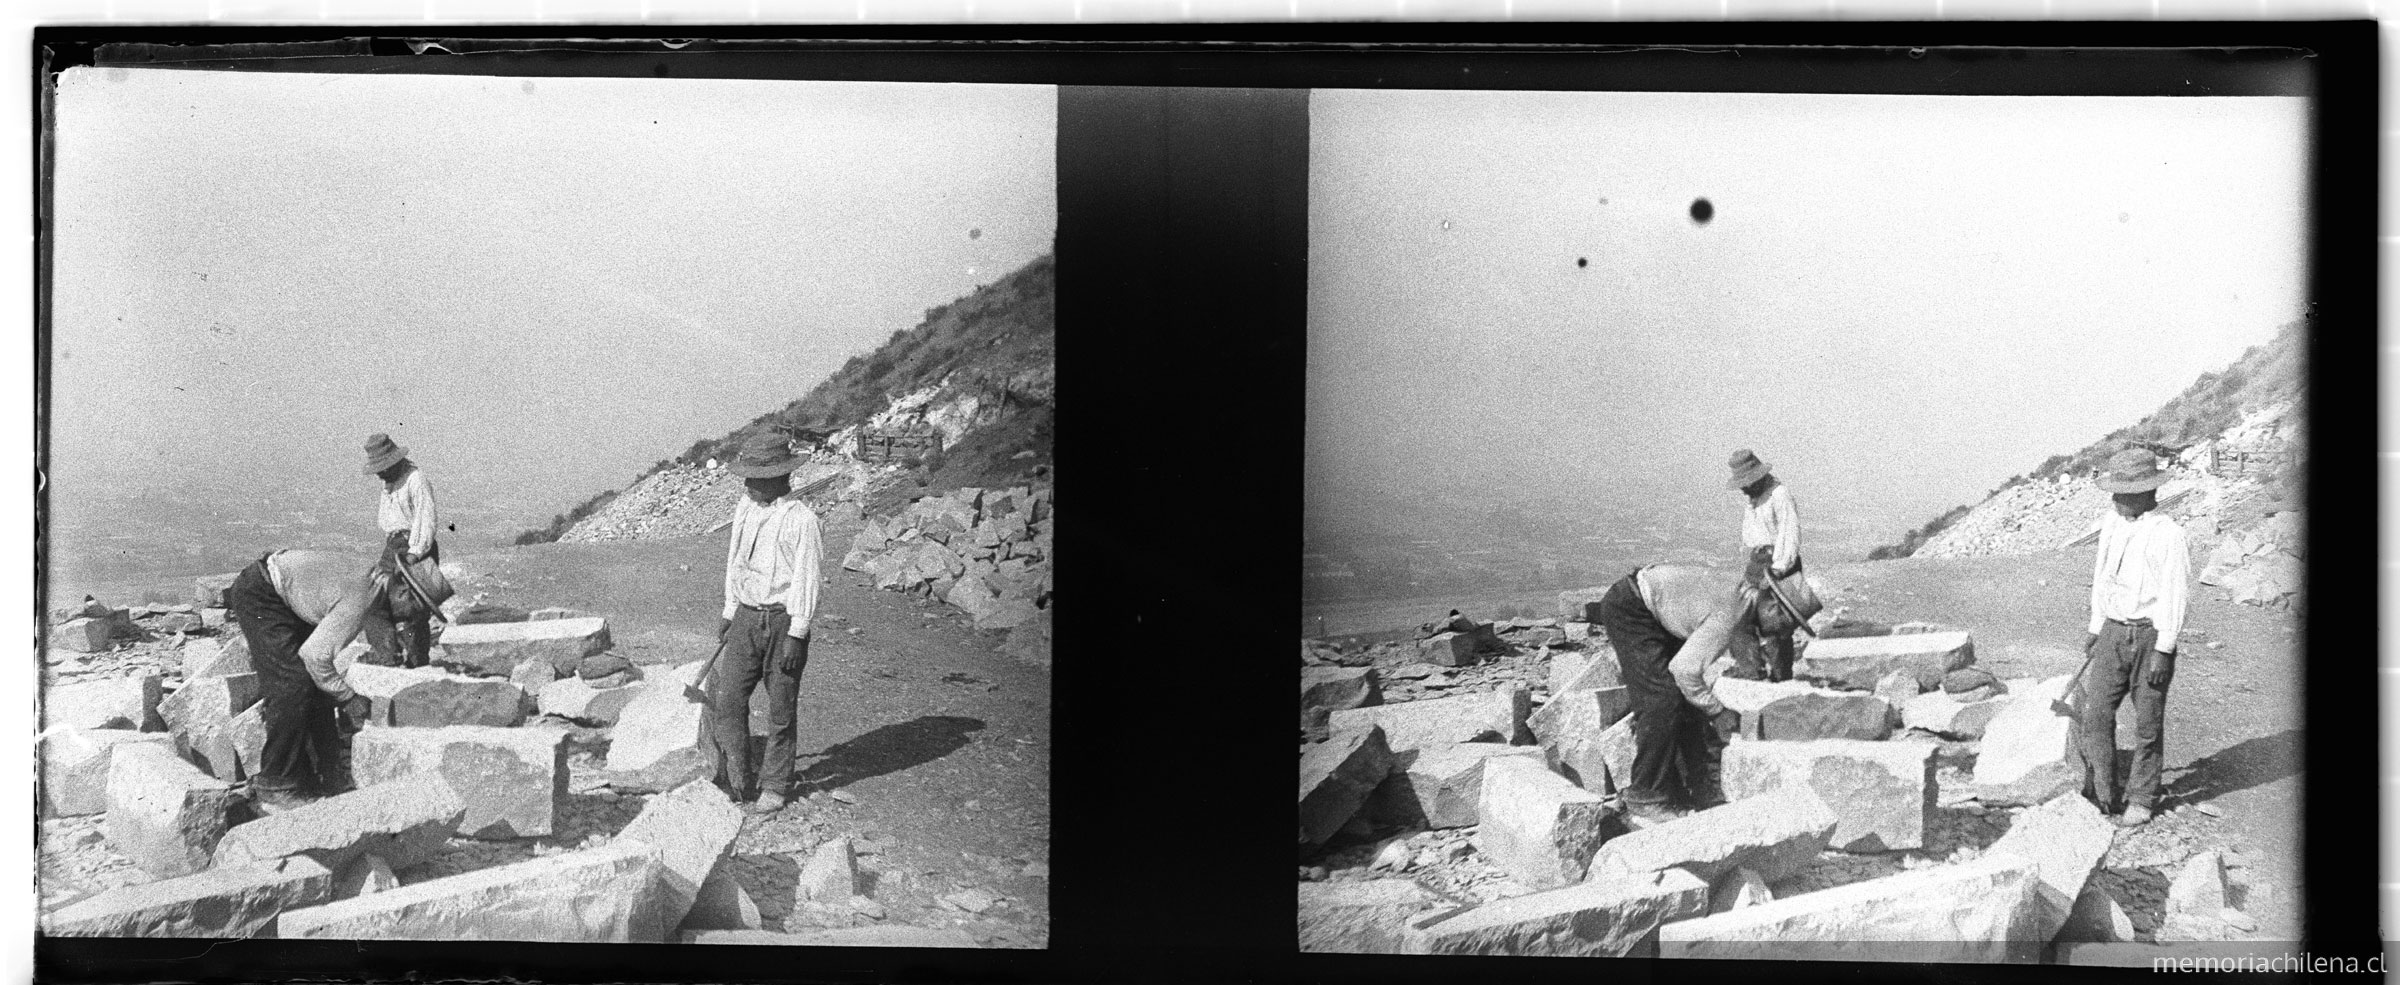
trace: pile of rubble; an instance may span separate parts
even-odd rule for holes
[[[2223,540],[2208,554],[2198,581],[2225,591],[2232,601],[2273,608],[2288,608],[2297,597],[2305,576],[2303,562],[2305,539],[2304,519],[2299,511],[2276,512],[2263,523]]]
[[[642,479],[559,537],[560,542],[574,543],[660,539],[699,535],[722,529],[728,523],[745,489],[744,481],[718,464],[669,467]],[[841,455],[819,454],[792,478],[794,490],[824,483],[806,497],[826,524],[856,522],[864,496],[882,471]]]
[[[449,625],[433,650],[434,667],[405,669],[369,663],[363,642],[338,657],[354,690],[370,698],[370,719],[347,743],[344,791],[277,813],[256,809],[247,790],[266,742],[259,679],[239,627],[225,624],[222,595],[231,575],[200,579],[194,605],[151,614],[150,623],[190,608],[198,623],[180,622],[173,669],[52,683],[43,690],[39,777],[44,841],[42,931],[50,935],[812,944],[886,946],[976,946],[962,931],[853,923],[881,918],[881,905],[861,894],[848,839],[829,838],[810,852],[788,900],[776,899],[763,915],[727,852],[742,827],[742,811],[715,787],[703,736],[702,662],[642,668],[612,653],[606,618],[564,609],[538,609],[523,621]],[[140,628],[143,615],[90,602],[54,623],[51,663],[68,662],[96,630],[57,631],[78,621]],[[632,813],[617,829],[558,846],[585,800]],[[605,757],[586,768],[577,746],[593,727],[607,728]]]
[[[1050,630],[1051,569],[1053,512],[1049,485],[1000,489],[962,488],[945,495],[919,498],[898,515],[866,519],[842,562],[844,569],[869,575],[877,588],[920,594],[947,602],[972,618],[975,629],[1010,629],[1003,651],[1046,663]]]
[[[1850,626],[1820,615],[1823,637],[1805,643],[1794,681],[1773,683],[1724,677],[1725,659],[1709,670],[1718,695],[1740,718],[1722,751],[1721,805],[1655,823],[1624,813],[1618,795],[1634,756],[1630,697],[1603,632],[1588,620],[1600,590],[1562,592],[1559,619],[1517,620],[1361,649],[1304,642],[1301,695],[1299,936],[1303,951],[2107,963],[2145,959],[2154,941],[2226,939],[2248,922],[2227,904],[2222,864],[2195,855],[2164,903],[2165,919],[2138,930],[2096,873],[2118,830],[2082,796],[2064,697],[2069,679],[2000,681],[1976,666],[1971,632],[1933,624]],[[1478,675],[1482,688],[1424,690],[1422,664],[1445,676]]]

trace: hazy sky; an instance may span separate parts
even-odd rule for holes
[[[1736,447],[1755,447],[1817,513],[1889,514],[1903,529],[2135,420],[2305,311],[2305,102],[2297,99],[1950,97],[1843,95],[1320,91],[1312,95],[1308,443],[1311,504],[1348,489],[1444,475],[1731,512],[1725,460]],[[1689,207],[1704,196],[1714,220],[1695,224]]]
[[[366,435],[383,430],[412,448],[469,540],[506,537],[679,451],[795,399],[850,357],[1051,248],[1055,224],[1055,91],[1052,87],[182,72],[70,69],[58,86],[53,476],[62,515],[124,487],[218,488],[229,482],[289,489],[295,505],[346,509],[371,530],[374,481],[360,474]]]

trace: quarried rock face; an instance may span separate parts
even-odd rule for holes
[[[1487,903],[1415,931],[1412,950],[1433,954],[1611,957],[1645,956],[1645,943],[1663,924],[1707,913],[1709,885],[1681,869],[1603,882],[1590,882]]]
[[[1362,731],[1336,732],[1329,741],[1313,746],[1301,756],[1299,795],[1299,842],[1304,845],[1322,844],[1350,820],[1391,770],[1392,758],[1381,728],[1371,725]]]
[[[545,857],[427,881],[283,914],[278,929],[282,937],[370,940],[501,940],[576,943],[662,943],[672,926],[666,919],[669,908],[658,882],[659,849],[643,841],[622,841],[597,848]]]
[[[316,905],[330,898],[332,874],[308,858],[291,858],[216,868],[162,881],[112,889],[61,907],[41,919],[43,933],[65,936],[237,939],[273,935],[278,917],[286,911]]]
[[[1970,862],[1911,871],[1662,926],[1659,935],[1661,957],[1934,962],[2030,962],[2038,959],[2042,943],[2028,917],[2030,894],[2037,877],[2034,863],[2014,856],[1990,856]]]
[[[466,812],[457,833],[476,838],[517,838],[550,834],[557,805],[564,798],[569,777],[564,733],[545,729],[451,726],[442,728],[371,728],[353,737],[352,771],[359,786],[372,786],[423,773],[438,773],[465,804]]]
[[[1408,921],[1427,910],[1457,903],[1408,879],[1381,879],[1362,881],[1297,883],[1299,949],[1303,952],[1404,954]]]
[[[1721,781],[1725,796],[1737,800],[1760,796],[1789,787],[1806,786],[1836,813],[1837,821],[1828,846],[1850,852],[1890,851],[1921,847],[1937,801],[1933,757],[1936,748],[1929,743],[1865,741],[1830,739],[1805,742],[1734,741],[1724,751]]]
[[[1486,759],[1478,815],[1477,844],[1484,854],[1506,869],[1518,883],[1538,889],[1567,885],[1583,879],[1594,852],[1623,826],[1599,795],[1583,790],[1535,762],[1520,758]]]
[[[230,827],[238,799],[231,785],[205,774],[160,744],[126,743],[113,749],[108,782],[106,832],[111,846],[151,874],[164,878],[188,875],[209,867],[216,845]]]
[[[1530,694],[1520,685],[1511,683],[1487,693],[1383,705],[1333,712],[1328,719],[1333,732],[1361,731],[1370,726],[1382,727],[1388,747],[1394,751],[1448,747],[1456,743],[1492,740],[1512,744],[1528,744],[1532,736],[1525,724],[1530,708]]]
[[[1707,881],[1739,868],[1752,868],[1770,883],[1790,877],[1824,850],[1839,818],[1810,788],[1793,786],[1654,825],[1608,841],[1592,859],[1590,879],[1601,880],[1682,868]]]

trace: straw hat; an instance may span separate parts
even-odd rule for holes
[[[1729,462],[1733,475],[1728,484],[1728,489],[1741,490],[1768,476],[1771,472],[1771,466],[1759,459],[1750,449],[1742,449],[1733,454]]]
[[[753,435],[744,442],[735,458],[727,467],[733,474],[747,479],[787,476],[800,465],[804,457],[793,452],[788,441],[779,435],[769,433]]]
[[[365,448],[368,459],[364,472],[368,474],[377,474],[406,459],[409,451],[404,447],[396,445],[386,433],[376,433],[367,440]]]
[[[2103,490],[2113,494],[2139,493],[2158,489],[2168,481],[2168,475],[2159,468],[2156,458],[2145,449],[2129,448],[2118,452],[2109,459],[2106,467],[2098,476],[2097,483]]]

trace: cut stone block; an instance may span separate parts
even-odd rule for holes
[[[1892,728],[1890,705],[1876,695],[1837,692],[1811,686],[1801,681],[1767,682],[1721,677],[1711,685],[1721,703],[1740,714],[1740,735],[1752,739],[1786,741],[1841,738],[1875,741],[1889,736]]]
[[[116,636],[116,627],[109,620],[102,618],[82,617],[55,623],[51,626],[48,641],[51,647],[74,652],[97,652],[107,650]]]
[[[2073,717],[2054,708],[2072,681],[2072,675],[2063,675],[2020,689],[2011,686],[2016,698],[1996,714],[1984,731],[1972,780],[1979,785],[2004,784],[2016,780],[2038,765],[2065,760],[2072,752]]]
[[[85,816],[103,813],[108,807],[108,781],[114,749],[129,743],[153,744],[172,751],[173,737],[166,733],[149,733],[118,729],[62,729],[42,738],[40,775],[43,811],[45,817]]]
[[[1603,645],[1594,647],[1592,652],[1573,663],[1573,674],[1562,678],[1554,673],[1551,682],[1551,693],[1555,695],[1577,690],[1619,687],[1623,685],[1621,668],[1612,649]]]
[[[1581,788],[1536,763],[1521,757],[1486,760],[1478,813],[1479,825],[1476,840],[1483,854],[1509,872],[1518,883],[1534,889],[1553,888],[1582,880],[1595,851],[1623,827],[1601,797]]]
[[[2225,880],[2221,855],[2214,851],[2203,851],[2190,857],[2177,872],[2170,885],[2166,907],[2167,913],[2214,917],[2227,905]]]
[[[341,870],[364,855],[373,854],[400,868],[416,865],[441,851],[466,815],[466,803],[440,775],[420,773],[333,796],[233,827],[216,846],[216,864],[231,865],[304,854],[331,870]]]
[[[1599,586],[1559,592],[1556,617],[1563,622],[1597,623],[1597,604],[1603,600],[1611,586]]]
[[[161,717],[167,722],[179,753],[218,778],[231,781],[242,778],[232,734],[232,722],[236,716],[259,701],[259,683],[255,672],[234,675],[201,677],[187,680],[184,685],[160,704]]]
[[[233,811],[240,802],[232,787],[177,757],[169,747],[147,743],[125,743],[113,749],[107,788],[106,835],[113,848],[153,875],[165,878],[187,875],[208,868],[216,845],[231,825]]]
[[[2038,879],[2032,895],[2030,916],[2040,940],[2051,940],[2063,929],[2093,869],[2111,847],[2117,828],[2083,797],[2061,797],[2019,813],[2006,833],[1986,849],[1987,854],[2011,854],[2035,862]]]
[[[621,841],[597,848],[544,857],[428,881],[284,914],[278,926],[280,937],[370,940],[499,940],[580,943],[654,943],[664,941],[671,926],[664,918],[667,908],[657,885],[658,849],[642,841]]]
[[[612,688],[595,688],[577,677],[568,677],[546,684],[539,693],[536,702],[540,713],[595,725],[613,725],[622,717],[626,708],[648,689],[648,684],[639,681]]]
[[[1434,954],[1612,957],[1646,956],[1646,942],[1664,925],[1707,913],[1710,886],[1685,871],[1669,869],[1661,873],[1604,882],[1587,883],[1487,903],[1414,932],[1412,950]]]
[[[774,946],[877,947],[896,948],[973,948],[979,946],[973,937],[962,930],[925,928],[901,925],[875,925],[793,934],[764,931],[719,930],[691,933],[683,936],[684,943]]]
[[[1795,669],[1795,675],[1846,689],[1864,691],[1873,689],[1884,676],[1900,669],[1916,677],[1922,690],[1937,688],[1945,674],[1975,662],[1972,635],[1964,629],[1900,634],[1817,639],[1809,643]]]
[[[1476,825],[1484,762],[1490,758],[1512,756],[1544,761],[1543,748],[1486,742],[1457,744],[1447,749],[1414,751],[1396,755],[1392,770],[1372,796],[1370,813],[1375,818],[1413,829],[1442,829]]]
[[[2004,784],[1968,784],[1968,793],[1987,807],[2009,807],[2038,805],[2080,789],[2085,780],[2081,762],[2062,760],[2039,764],[2016,779]]]
[[[637,771],[678,750],[699,747],[706,710],[704,700],[691,686],[704,668],[705,661],[694,661],[651,676],[640,693],[628,698],[617,718],[605,767],[612,771]]]
[[[1304,952],[1406,954],[1408,922],[1427,910],[1457,903],[1408,879],[1379,879],[1366,881],[1304,882],[1297,884],[1299,950]]]
[[[198,632],[206,627],[203,619],[197,612],[168,612],[156,615],[144,621],[146,628],[152,632],[171,635]]]
[[[2034,863],[2012,856],[1992,856],[1965,863],[1911,871],[1662,926],[1659,932],[1661,957],[1982,963],[2036,961],[2044,942],[2032,936],[2026,901],[2037,878]]]
[[[2126,943],[2135,941],[2136,930],[2129,916],[2118,902],[2096,884],[2087,882],[2070,910],[2067,920],[2054,938],[2060,942]]]
[[[1301,670],[1300,715],[1302,729],[1313,728],[1325,724],[1331,712],[1381,704],[1381,695],[1373,668],[1312,667]]]
[[[724,852],[741,830],[742,812],[720,789],[708,781],[695,781],[650,798],[638,816],[619,833],[618,838],[647,842],[660,850],[661,903],[666,907],[665,921],[671,925],[682,924],[699,896],[701,886],[718,867]]]
[[[239,572],[234,572],[199,577],[195,579],[193,601],[196,606],[202,608],[224,608],[228,605],[226,594],[238,577]]]
[[[275,935],[278,917],[287,911],[313,906],[330,898],[333,875],[321,866],[303,857],[213,869],[161,881],[107,890],[52,911],[40,920],[43,933],[62,936],[237,939]]]
[[[238,773],[244,777],[255,777],[263,760],[266,731],[263,719],[263,700],[236,716],[229,725],[228,733],[235,752]]]
[[[1937,800],[1933,758],[1936,748],[1929,743],[1885,742],[1832,739],[1801,742],[1734,741],[1724,751],[1720,782],[1726,797],[1739,801],[1795,786],[1806,786],[1835,813],[1838,823],[1829,837],[1828,847],[1850,852],[1881,852],[1922,847]]]
[[[184,678],[187,683],[200,678],[255,673],[247,647],[240,636],[236,635],[228,642],[206,639],[190,639],[184,643],[180,653]]]
[[[1913,673],[1903,670],[1887,674],[1876,686],[1875,695],[1885,701],[1897,727],[1897,717],[1901,708],[1924,692]]]
[[[1983,700],[1963,703],[1950,694],[1940,691],[1932,691],[1917,696],[1902,707],[1902,724],[1908,728],[1919,729],[1953,738],[1972,739],[1983,735],[1994,716],[2016,698],[2005,694]]]
[[[1448,747],[1456,743],[1491,740],[1514,744],[1530,744],[1531,734],[1524,723],[1530,711],[1530,695],[1522,685],[1511,683],[1486,693],[1391,704],[1333,712],[1329,720],[1333,732],[1361,731],[1370,726],[1380,726],[1391,751]]]
[[[796,887],[796,901],[844,902],[857,892],[855,862],[852,843],[847,837],[835,837],[822,842],[812,853],[800,873]]]
[[[694,901],[678,929],[682,931],[723,930],[757,930],[763,927],[764,921],[756,902],[732,875],[730,866],[721,862],[700,885]]]
[[[1595,794],[1610,793],[1610,776],[1605,739],[1612,727],[1628,719],[1631,704],[1628,688],[1620,687],[1570,691],[1557,696],[1533,717],[1531,726],[1552,764],[1570,781]]]
[[[440,637],[445,661],[473,673],[506,678],[523,660],[545,659],[561,672],[570,674],[583,657],[606,651],[612,645],[606,618],[591,617],[532,621],[451,625]]]
[[[1477,650],[1479,641],[1473,634],[1454,632],[1445,632],[1418,642],[1419,659],[1425,662],[1447,667],[1471,666],[1478,662]]]
[[[352,772],[361,787],[385,783],[419,773],[438,772],[464,803],[467,811],[457,830],[460,835],[481,838],[515,838],[551,834],[556,807],[566,794],[569,777],[564,733],[545,729],[453,726],[438,728],[373,728],[353,737]]]
[[[158,675],[150,674],[136,677],[112,678],[65,684],[51,684],[42,688],[44,728],[125,729],[156,732],[166,731],[166,724],[158,709],[162,696],[162,681]]]
[[[1368,796],[1392,769],[1393,758],[1380,727],[1371,725],[1365,729],[1335,733],[1327,742],[1316,744],[1301,755],[1300,764],[1298,841],[1305,845],[1322,844],[1353,818]]]
[[[1773,901],[1775,895],[1756,871],[1744,868],[1720,876],[1712,886],[1709,913],[1716,914]]]
[[[1633,765],[1638,750],[1633,731],[1633,717],[1628,715],[1602,733],[1597,743],[1598,750],[1607,774],[1607,793],[1620,793],[1629,785]]]
[[[544,607],[531,610],[527,616],[527,621],[544,621],[583,618],[605,618],[597,614],[571,608],[559,607]]]
[[[1550,653],[1547,670],[1546,689],[1551,696],[1562,694],[1573,689],[1570,685],[1593,657],[1582,652],[1571,650],[1561,650]]]
[[[332,899],[345,899],[398,888],[402,885],[387,862],[378,856],[370,854],[357,857],[333,875]]]
[[[435,728],[453,725],[478,725],[507,728],[524,723],[524,694],[514,682],[456,675],[434,667],[402,668],[356,663],[345,673],[351,689],[370,698],[373,709],[370,720],[376,724],[401,727]]]
[[[221,630],[232,621],[229,610],[225,608],[203,608],[201,613],[203,628],[212,631]]]
[[[1797,786],[1742,800],[1634,831],[1605,844],[1592,860],[1590,878],[1598,880],[1683,868],[1706,881],[1737,869],[1750,867],[1771,883],[1792,876],[1824,850],[1838,822],[1837,814],[1810,789]]]

